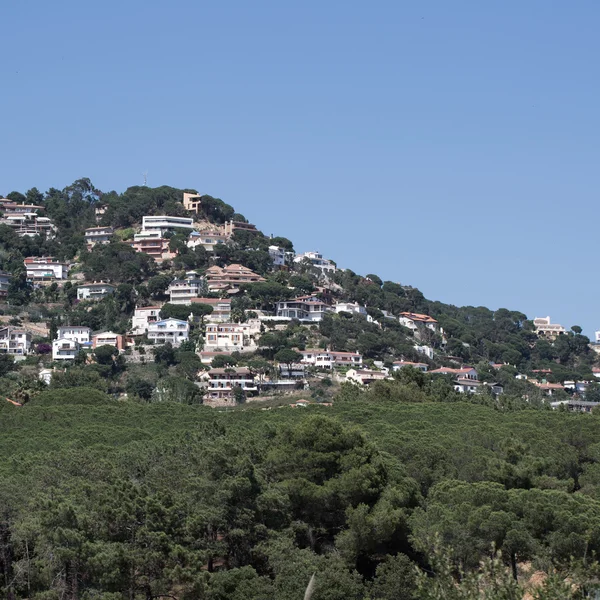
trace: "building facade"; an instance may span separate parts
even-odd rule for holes
[[[155,344],[164,344],[169,342],[174,346],[178,346],[183,342],[189,340],[189,335],[190,327],[188,322],[172,318],[161,320],[149,324],[147,333],[149,341]]]
[[[334,367],[339,367],[360,368],[363,362],[363,358],[361,354],[353,352],[345,352],[325,350],[315,349],[298,350],[302,357],[302,363],[320,368],[330,369]]]
[[[321,253],[317,251],[310,251],[295,256],[294,261],[296,263],[307,262],[325,274],[331,274],[335,273],[337,269],[335,263],[329,259],[325,259]]]
[[[297,319],[301,321],[317,322],[321,320],[326,313],[332,309],[329,305],[316,296],[312,295],[307,295],[288,300],[277,302],[276,309],[276,316],[281,318],[290,319]]]
[[[28,280],[34,284],[42,284],[51,283],[58,280],[64,280],[67,278],[69,269],[67,264],[59,261],[51,257],[29,257],[24,259],[24,264]]]
[[[160,320],[160,307],[156,306],[150,306],[148,307],[136,308],[132,320],[132,329],[131,333],[134,335],[143,335],[147,333],[149,325]]]
[[[89,283],[82,285],[77,288],[77,300],[100,300],[105,297],[114,293],[116,289],[116,286],[103,282],[95,282],[93,283]]]
[[[207,398],[215,400],[220,399],[233,399],[235,387],[239,387],[246,392],[255,392],[258,390],[253,373],[246,367],[226,369],[212,369],[207,373],[208,383]]]
[[[15,355],[25,355],[29,353],[31,349],[31,344],[32,336],[30,332],[20,328],[12,326],[9,326],[0,328],[0,352]]]
[[[212,307],[213,312],[206,316],[204,320],[211,323],[218,323],[229,322],[231,319],[231,299],[226,299],[199,297],[201,298],[191,298],[191,304],[204,304]]]
[[[89,228],[85,230],[85,240],[88,250],[91,250],[95,245],[100,244],[109,244],[114,234],[114,228],[106,226],[108,227],[99,227]]]
[[[205,279],[198,277],[196,273],[192,272],[187,274],[185,279],[181,280],[176,279],[172,281],[167,290],[172,304],[190,305],[193,299],[199,297],[202,292],[207,286]]]

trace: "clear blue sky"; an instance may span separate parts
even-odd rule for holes
[[[148,184],[192,187],[228,201],[264,231],[292,238],[298,251],[318,249],[344,267],[419,287],[429,299],[521,310],[531,317],[548,315],[568,327],[579,323],[590,336],[600,325],[597,250],[600,87],[600,2],[587,0],[574,3],[537,0],[496,2],[431,0],[427,2],[380,1],[226,2],[176,1],[0,2],[2,30],[0,117],[0,192],[64,186],[85,175],[104,191],[142,184],[142,173],[148,170]]]

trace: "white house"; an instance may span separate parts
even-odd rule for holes
[[[348,367],[357,368],[362,366],[363,359],[361,354],[353,352],[345,352],[325,350],[315,349],[305,349],[298,352],[302,355],[302,363],[321,368],[328,368],[350,366]]]
[[[360,385],[368,385],[376,381],[381,381],[389,378],[385,372],[366,369],[362,370],[358,369],[349,369],[346,373],[346,381],[356,383]]]
[[[176,229],[184,229],[193,230],[193,218],[170,216],[162,215],[164,216],[142,216],[142,232],[155,231],[161,231],[161,236],[168,231],[173,231]]]
[[[189,305],[191,304],[192,299],[197,298],[207,286],[205,278],[199,278],[195,272],[190,272],[186,274],[186,278],[182,280],[179,279],[173,280],[167,289],[170,297],[170,303],[174,304]]]
[[[417,335],[423,329],[428,329],[436,333],[440,330],[438,323],[436,320],[428,315],[408,312],[402,312],[399,316],[399,323],[411,330]]]
[[[155,344],[164,344],[169,342],[174,346],[178,346],[189,338],[190,327],[189,322],[171,318],[157,321],[148,325],[148,339]]]
[[[214,230],[203,230],[201,231],[194,231],[189,234],[187,245],[189,248],[194,249],[199,246],[203,247],[209,252],[213,252],[217,244],[225,244],[229,238],[225,233]]]
[[[148,307],[136,308],[132,320],[132,329],[131,333],[134,335],[144,335],[147,331],[150,324],[157,322],[160,318],[160,307],[156,306],[150,306]]]
[[[203,377],[208,378],[208,384],[207,399],[229,399],[234,397],[234,387],[242,388],[245,392],[258,390],[253,373],[246,367],[239,368],[225,369],[212,369]]]
[[[330,274],[335,273],[337,269],[333,261],[324,258],[320,252],[310,251],[295,256],[294,261],[296,263],[300,263],[307,260],[312,266],[317,268],[325,274]]]
[[[453,386],[455,390],[461,393],[478,393],[481,389],[482,383],[476,380],[470,379],[469,378],[463,379],[459,378],[454,382]]]
[[[257,347],[253,337],[260,331],[260,321],[255,318],[245,323],[210,323],[206,325],[206,329],[204,350],[209,351],[225,351],[229,352],[236,351],[246,351],[253,350]]]
[[[397,371],[404,367],[409,366],[419,370],[423,372],[427,372],[429,366],[425,363],[405,361],[395,361],[393,364],[393,371]]]
[[[286,251],[284,248],[272,245],[268,247],[269,256],[270,254],[274,266],[279,267],[285,266]]]
[[[432,360],[433,360],[434,355],[434,351],[432,347],[425,345],[420,345],[416,344],[418,345],[414,345],[414,349],[419,353],[422,354]]]
[[[67,278],[68,272],[68,265],[57,260],[51,257],[29,257],[24,259],[24,264],[26,271],[27,279],[34,283],[39,283],[52,282],[56,280],[63,280]]]
[[[363,316],[371,323],[373,319],[368,314],[366,308],[362,306],[357,303],[347,302],[338,302],[333,306],[333,310],[337,313],[345,312],[353,314],[357,314]]]
[[[77,288],[77,300],[99,300],[114,293],[116,289],[116,286],[103,282],[96,282],[92,283],[87,283]]]
[[[60,337],[52,342],[52,357],[54,361],[65,360],[74,360],[81,349],[81,345],[74,339]]]
[[[90,228],[86,229],[84,234],[87,247],[89,249],[93,248],[96,244],[109,244],[114,234],[114,228],[107,226],[105,227],[98,227]]]
[[[31,346],[32,334],[23,329],[12,326],[8,326],[0,329],[0,352],[15,355],[25,355],[29,353]]]
[[[465,367],[457,368],[443,367],[430,371],[431,374],[435,374],[452,375],[459,379],[469,380],[474,381],[478,380],[478,374],[477,370],[472,367],[464,366]]]
[[[66,325],[58,327],[57,332],[57,339],[67,339],[76,341],[79,344],[90,344],[90,335],[91,331],[89,327],[83,326],[72,326]]]
[[[301,321],[311,322],[317,322],[321,320],[326,312],[331,310],[330,305],[326,303],[316,296],[312,295],[306,295],[289,300],[277,301],[276,314],[277,318],[292,319],[297,319]]]

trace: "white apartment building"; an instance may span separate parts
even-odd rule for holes
[[[85,238],[86,244],[89,250],[98,244],[109,244],[114,234],[114,228],[107,226],[105,227],[99,227],[89,228],[85,230]]]
[[[189,338],[190,326],[188,322],[172,318],[157,321],[148,325],[148,339],[155,344],[164,344],[169,342],[174,346],[178,346]]]
[[[24,260],[24,264],[26,271],[27,279],[35,284],[38,283],[52,282],[56,280],[66,280],[68,273],[68,265],[57,260],[51,257],[29,257]]]
[[[26,330],[11,326],[0,328],[0,352],[15,355],[25,355],[29,353],[31,346],[32,334],[26,331]]]
[[[170,297],[170,303],[174,304],[189,305],[191,304],[192,299],[199,297],[203,290],[207,287],[206,280],[203,278],[199,278],[195,272],[186,273],[186,279],[182,280],[173,280],[167,289]]]
[[[132,320],[132,329],[131,333],[134,335],[142,335],[146,334],[150,324],[155,323],[160,320],[160,307],[156,306],[150,306],[148,307],[136,308]]]
[[[193,230],[193,218],[170,216],[162,215],[164,216],[142,216],[142,232],[153,231],[161,231],[161,236],[168,231],[173,231],[176,229],[184,229]]]
[[[286,250],[280,247],[272,245],[268,249],[269,254],[271,257],[274,266],[279,267],[285,266],[286,262]]]
[[[216,352],[216,351],[227,352],[240,351],[240,352],[253,350],[257,347],[253,337],[260,331],[260,320],[254,319],[244,323],[210,323],[206,325],[206,330],[204,350]]]
[[[114,293],[116,289],[116,286],[103,282],[95,282],[82,285],[77,288],[77,300],[99,300]]]
[[[363,359],[361,354],[353,352],[348,352],[334,351],[315,349],[307,349],[298,351],[303,357],[301,363],[310,365],[321,368],[328,368],[348,366],[354,368],[362,367]]]
[[[61,339],[61,338],[75,341],[79,344],[89,344],[91,339],[90,337],[91,329],[85,326],[74,326],[66,325],[58,327],[57,332],[57,339]]]
[[[333,261],[324,258],[320,252],[316,251],[310,251],[295,256],[294,261],[296,263],[307,261],[311,263],[311,265],[321,270],[325,274],[335,273],[337,269]]]
[[[246,392],[253,392],[258,390],[253,373],[246,367],[229,369],[212,369],[203,377],[208,378],[208,385],[207,398],[212,400],[233,398],[234,394],[234,388],[239,387]]]

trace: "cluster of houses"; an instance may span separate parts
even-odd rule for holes
[[[233,322],[231,296],[239,292],[242,285],[266,281],[261,275],[240,264],[209,267],[203,275],[190,271],[182,278],[171,281],[166,291],[171,304],[189,306],[200,304],[210,306],[213,311],[204,317],[205,335],[203,351],[199,353],[203,364],[210,364],[215,356],[225,356],[235,352],[255,352],[259,347],[258,340],[266,325],[283,327],[287,321],[296,320],[308,325],[319,323],[327,314],[346,313],[363,316],[368,322],[377,323],[364,306],[354,302],[334,301],[329,289],[317,288],[317,292],[277,301],[270,313],[258,310],[246,322]],[[428,362],[395,361],[391,371],[380,364],[376,369],[366,368],[360,353],[335,351],[328,349],[307,349],[298,351],[302,358],[297,364],[279,366],[281,379],[302,380],[308,367],[342,373],[341,378],[356,385],[367,385],[390,378],[393,372],[409,366],[423,372],[451,376],[455,390],[462,393],[479,393],[488,387],[495,396],[504,392],[501,383],[480,381],[476,369],[466,366],[454,368],[444,367],[428,371]],[[84,326],[60,326],[52,343],[52,358],[56,361],[73,361],[82,350],[111,345],[122,351],[133,345],[133,338],[143,336],[152,344],[171,343],[175,348],[189,340],[192,316],[187,320],[160,317],[160,305],[135,308],[129,334],[122,335],[111,332],[94,332]],[[141,228],[127,243],[138,252],[146,253],[159,263],[174,258],[177,252],[170,247],[170,238],[175,233],[185,233],[189,249],[203,248],[213,254],[218,245],[227,243],[237,231],[257,232],[255,225],[233,219],[220,225],[187,217],[164,215],[142,216]],[[20,236],[44,235],[49,238],[55,237],[56,228],[49,218],[43,216],[44,208],[0,199],[0,223],[8,225]],[[433,336],[443,348],[446,343],[445,332],[436,319],[426,314],[403,312],[397,315],[381,310],[385,319],[394,319],[413,334],[415,351],[429,359],[434,359]],[[231,398],[237,387],[248,393],[257,391],[259,384],[254,374],[245,368],[211,369],[203,374],[209,399],[220,400]],[[305,266],[322,273],[326,279],[338,270],[336,264],[317,251],[296,254],[276,245],[270,245],[268,251],[275,269]],[[28,257],[24,261],[27,279],[37,287],[67,281],[70,265],[53,257]],[[0,351],[23,357],[31,352],[32,332],[24,328],[8,325],[0,329]],[[99,225],[107,207],[98,206],[95,210],[97,226],[84,230],[87,250],[114,240],[114,227]],[[116,285],[103,281],[81,282],[77,287],[77,300],[82,301],[98,301],[116,292]],[[586,382],[548,383],[541,372],[541,378],[529,380],[549,397],[559,389],[585,393]],[[552,323],[550,317],[537,317],[533,323],[538,336],[551,340],[567,333],[563,325]],[[202,199],[198,194],[183,193],[183,206],[191,213],[200,214]],[[10,274],[0,272],[0,299],[7,296],[11,278]],[[600,353],[600,330],[596,335],[596,346]]]

